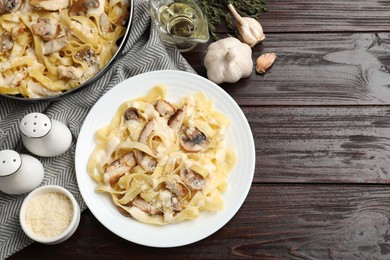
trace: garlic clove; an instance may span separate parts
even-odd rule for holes
[[[246,22],[245,26],[238,27],[239,33],[238,38],[242,41],[246,43],[251,47],[255,46],[258,43],[264,40],[265,38],[262,27],[261,26],[258,22],[258,21],[253,18],[248,17],[246,18],[242,18],[246,20]]]
[[[252,47],[258,43],[265,39],[265,37],[262,26],[261,25],[256,19],[249,17],[244,17],[240,16],[232,4],[229,4],[228,7],[237,22],[237,28],[239,32],[239,34],[238,38],[242,41],[246,43],[251,47]]]
[[[256,61],[256,72],[260,74],[264,74],[268,68],[272,66],[272,65],[276,59],[276,57],[277,57],[275,52],[271,52],[273,53],[266,53],[259,56]]]

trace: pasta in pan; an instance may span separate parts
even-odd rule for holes
[[[196,219],[201,211],[217,211],[223,209],[224,203],[221,195],[228,187],[227,178],[236,161],[236,156],[232,148],[228,146],[225,134],[230,123],[227,117],[221,113],[214,110],[212,102],[201,92],[185,97],[178,103],[171,103],[166,100],[166,87],[158,84],[146,96],[124,102],[117,111],[110,124],[98,130],[96,136],[97,145],[88,162],[88,173],[97,183],[96,191],[110,194],[113,202],[121,213],[144,223],[161,225],[180,222],[189,219]]]
[[[38,98],[56,95],[77,87],[92,77],[108,63],[118,49],[116,42],[125,32],[125,24],[129,15],[129,0],[0,0],[0,94],[16,95],[28,98]]]

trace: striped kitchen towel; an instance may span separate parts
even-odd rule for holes
[[[87,208],[78,189],[76,180],[74,160],[76,143],[79,131],[89,110],[103,94],[120,82],[134,75],[154,70],[171,69],[195,72],[176,48],[162,44],[159,38],[156,26],[151,20],[148,11],[148,0],[134,0],[134,9],[130,35],[121,55],[104,76],[90,86],[85,88],[58,101],[32,103],[13,100],[0,96],[0,150],[10,149],[21,153],[30,154],[22,145],[18,124],[25,115],[34,112],[43,113],[66,124],[72,132],[73,140],[71,147],[66,153],[60,156],[46,158],[34,156],[42,162],[45,169],[45,176],[42,185],[54,184],[62,186],[70,190],[80,204],[82,210]],[[0,191],[0,259],[4,259],[33,242],[22,231],[19,222],[19,212],[23,199],[28,195],[8,195]]]

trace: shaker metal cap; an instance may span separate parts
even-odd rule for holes
[[[52,125],[52,123],[49,117],[41,113],[30,113],[23,118],[20,123],[20,129],[23,134],[28,137],[35,138],[39,138],[44,136],[48,134],[51,129]]]
[[[12,174],[19,170],[21,166],[21,158],[20,154],[15,151],[11,150],[3,150],[1,151],[0,152],[0,177],[4,177]]]

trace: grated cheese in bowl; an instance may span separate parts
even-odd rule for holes
[[[57,236],[66,230],[70,223],[73,215],[73,211],[71,202],[69,198],[63,194],[55,192],[46,192],[38,195],[32,198],[29,204],[27,205],[25,218],[28,225],[35,234],[39,236],[46,237],[52,237]]]
[[[64,241],[70,237],[74,233],[78,226],[80,219],[80,208],[72,194],[69,191],[62,187],[53,185],[46,185],[38,188],[32,192],[25,198],[20,211],[20,223],[25,234],[35,241],[47,244],[56,244]]]

